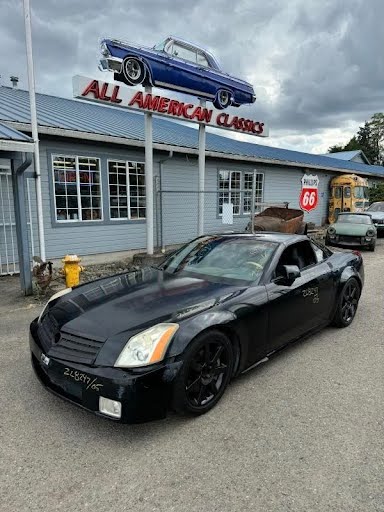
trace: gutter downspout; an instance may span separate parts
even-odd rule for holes
[[[32,158],[31,153],[24,154],[24,159],[18,167],[14,169],[14,159],[12,159],[12,177],[15,217],[18,252],[19,258],[20,280],[21,288],[26,296],[33,294],[31,266],[29,248],[28,229],[27,218],[28,218],[25,201],[24,171],[32,164]]]

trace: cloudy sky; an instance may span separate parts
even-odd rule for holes
[[[73,75],[80,74],[111,79],[111,75],[103,74],[97,70],[100,37],[108,36],[151,46],[169,34],[179,35],[211,50],[220,62],[222,69],[253,83],[258,99],[254,105],[241,108],[241,113],[267,121],[270,127],[270,138],[260,142],[282,147],[318,153],[325,152],[331,144],[347,142],[360,125],[375,112],[384,111],[384,33],[382,21],[384,17],[384,0],[241,0],[196,0],[189,2],[182,0],[31,0],[36,83],[37,91],[68,97],[72,97],[71,80]],[[23,10],[21,0],[0,0],[0,72],[2,84],[9,85],[9,75],[20,76],[20,88],[27,88]]]

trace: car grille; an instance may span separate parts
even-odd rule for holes
[[[38,332],[38,336],[42,346],[46,353],[54,342],[59,332],[59,327],[55,319],[48,313],[44,317],[39,325]]]
[[[100,338],[98,339],[91,338],[75,335],[65,332],[61,332],[59,341],[51,347],[48,353],[49,357],[54,357],[68,361],[91,365],[93,364],[100,350],[105,343],[105,339]]]
[[[343,242],[351,244],[360,244],[361,242],[361,237],[356,236],[352,236],[340,235],[339,238],[339,242]]]
[[[39,326],[38,335],[40,341],[43,349],[48,356],[59,358],[64,360],[86,364],[93,364],[100,350],[105,342],[105,338],[85,337],[61,331],[57,322],[54,317],[47,313],[42,320]]]

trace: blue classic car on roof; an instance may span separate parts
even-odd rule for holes
[[[232,105],[237,106],[249,103],[253,103],[256,99],[252,85],[222,71],[213,55],[202,48],[181,39],[169,36],[161,43],[151,48],[131,44],[112,39],[104,39],[101,43],[101,52],[103,56],[100,62],[100,70],[114,71],[116,80],[121,81],[131,86],[141,84],[154,86],[194,95],[200,98],[212,101],[215,107],[219,109],[224,109]]]

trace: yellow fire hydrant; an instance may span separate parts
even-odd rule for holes
[[[79,284],[80,280],[80,273],[85,269],[79,264],[81,260],[77,255],[67,255],[61,260],[64,264],[62,271],[65,277],[66,285],[67,289],[73,287]]]

